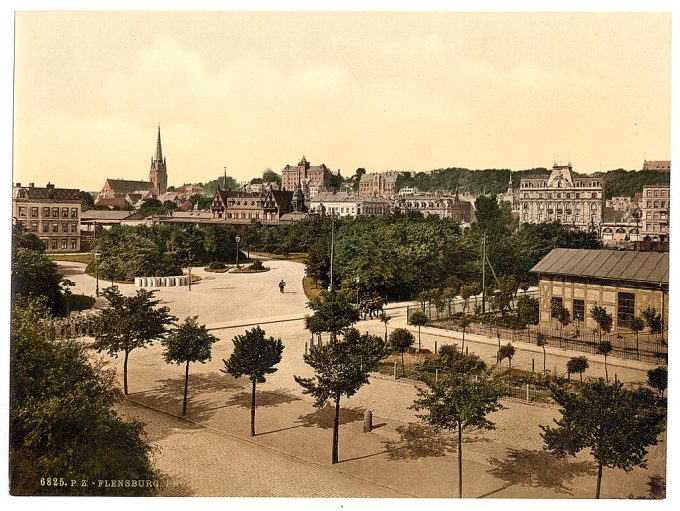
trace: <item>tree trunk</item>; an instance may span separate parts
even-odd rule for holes
[[[604,357],[605,373],[606,380],[607,382],[609,381],[608,376],[607,356],[605,353]]]
[[[463,475],[462,452],[462,430],[461,425],[462,424],[458,423],[458,493],[459,498],[463,498]]]
[[[598,499],[600,498],[601,486],[602,474],[603,466],[601,462],[598,465],[597,481],[596,486],[596,493],[595,498]]]
[[[340,401],[340,396],[337,396],[335,400],[335,414],[333,428],[333,433],[332,456],[332,464],[337,464],[339,458],[338,454],[339,446],[339,423]]]
[[[402,350],[401,354],[402,370],[402,377],[405,377],[404,357],[404,353]]]
[[[184,417],[187,413],[188,393],[188,388],[189,366],[189,360],[187,360],[186,362],[185,373],[184,392],[183,403],[182,414]]]
[[[124,395],[128,396],[128,363],[129,351],[125,349],[124,364]]]
[[[253,438],[255,435],[255,424],[256,402],[256,381],[254,378],[252,381],[251,411],[251,432],[250,434]]]
[[[543,347],[543,357],[544,373],[543,371],[544,377],[546,374],[546,356],[545,347]]]
[[[639,333],[640,332],[636,331],[636,346],[637,358],[639,362]]]
[[[465,327],[462,332],[462,338],[461,353],[465,353],[464,352],[465,344],[464,346],[465,340]]]
[[[418,329],[418,351],[420,354],[421,348],[421,327],[419,324]]]

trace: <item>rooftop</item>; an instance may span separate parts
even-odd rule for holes
[[[627,251],[555,248],[530,270],[534,273],[596,278],[601,279],[631,281],[658,284],[668,284],[669,268],[669,253]]]

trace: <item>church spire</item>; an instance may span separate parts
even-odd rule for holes
[[[158,130],[157,141],[155,159],[157,161],[161,161],[163,160],[162,153],[161,142],[160,127],[160,123],[158,123]]]

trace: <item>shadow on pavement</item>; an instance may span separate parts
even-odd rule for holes
[[[237,388],[242,391],[242,386],[224,381],[219,381],[215,378],[210,378],[203,375],[192,376],[190,373],[188,389],[188,413],[186,417],[199,422],[212,417],[214,411],[226,407],[224,393]],[[156,387],[150,390],[130,394],[130,398],[143,404],[176,416],[181,416],[184,387],[184,377],[178,377],[158,381]],[[209,399],[201,399],[204,394]]]
[[[328,405],[311,413],[305,415],[299,416],[298,420],[304,427],[318,427],[324,429],[332,429],[335,415],[335,410],[333,406]],[[339,416],[339,424],[342,425],[357,421],[363,421],[364,410],[360,408],[355,409],[341,408]]]
[[[300,398],[290,393],[285,389],[278,389],[273,391],[256,391],[256,407],[268,407],[281,405],[300,400]],[[230,398],[226,403],[227,406],[237,406],[249,409],[251,405],[252,393],[248,391],[242,391],[230,397]]]
[[[564,458],[559,458],[544,450],[516,449],[509,449],[505,459],[492,458],[487,461],[495,467],[487,471],[489,474],[506,482],[503,486],[479,497],[488,497],[511,486],[516,485],[550,489],[563,494],[571,494],[571,489],[566,485],[572,482],[575,477],[586,475],[596,475],[595,465],[590,462],[574,462]]]
[[[444,434],[439,433],[435,433],[433,429],[425,425],[413,424],[409,424],[395,428],[401,438],[395,442],[391,440],[383,442],[388,461],[401,460],[415,460],[430,457],[438,457],[443,456],[454,450],[453,441]]]

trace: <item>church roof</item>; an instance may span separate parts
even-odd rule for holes
[[[153,183],[149,181],[141,181],[118,179],[112,179],[108,178],[106,181],[111,189],[113,193],[127,194],[142,191],[152,191],[154,187]]]

